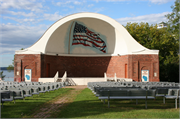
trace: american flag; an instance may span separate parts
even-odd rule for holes
[[[72,45],[78,45],[80,44],[86,46],[92,47],[97,49],[103,52],[104,53],[106,53],[106,43],[99,37],[100,35],[93,32],[88,29],[87,27],[77,23],[76,21],[73,34],[73,40]]]

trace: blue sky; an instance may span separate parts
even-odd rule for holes
[[[120,24],[125,25],[129,22],[134,23],[147,22],[150,24],[155,24],[159,23],[163,21],[166,22],[167,20],[165,15],[172,12],[171,6],[174,5],[175,0],[0,0],[0,67],[5,67],[11,64],[16,50],[20,50],[22,48],[27,48],[35,43],[51,25],[61,18],[74,13],[85,12],[92,12],[102,14],[110,17],[114,19],[120,23]]]

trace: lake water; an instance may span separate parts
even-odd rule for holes
[[[14,81],[14,70],[13,70],[10,72],[9,72],[6,70],[0,70],[1,71],[3,71],[3,75],[6,75],[4,79],[4,81]]]

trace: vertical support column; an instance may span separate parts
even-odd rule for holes
[[[147,99],[145,102],[145,107],[147,110]]]
[[[129,65],[125,64],[125,78],[128,78],[128,66]]]
[[[22,67],[23,64],[21,59],[20,65],[21,69],[20,67],[21,77],[20,78],[22,82],[23,79],[23,74],[22,76],[23,70],[23,65]]]
[[[177,98],[175,98],[175,107],[177,110]]]
[[[136,99],[136,106],[138,103],[138,99]]]
[[[108,109],[110,107],[109,103],[110,97],[110,93],[108,89]]]
[[[104,75],[105,81],[107,81],[107,76],[105,72]]]
[[[163,97],[163,102],[165,105],[165,97]]]
[[[147,108],[147,93],[148,93],[146,89],[146,95],[145,106],[146,110]]]
[[[116,72],[115,74],[115,78],[114,76],[115,82],[117,82]]]

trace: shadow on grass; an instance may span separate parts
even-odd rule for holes
[[[179,116],[178,109],[175,109],[174,104],[175,106],[175,104],[174,100],[166,100],[166,104],[163,104],[163,100],[162,98],[158,98],[155,100],[148,100],[147,103],[147,109],[145,109],[145,100],[138,100],[138,104],[136,106],[136,100],[110,100],[110,108],[108,108],[107,100],[106,99],[105,104],[100,100],[96,97],[92,93],[89,89],[85,89],[82,93],[78,95],[75,101],[62,109],[61,109],[60,113],[58,113],[56,117],[61,118],[136,118],[147,118],[148,115],[155,115],[150,118],[178,118]],[[174,110],[174,113],[169,114],[165,112],[171,112],[171,110]],[[137,116],[137,115],[141,115],[142,116]],[[127,115],[125,116],[122,115]]]
[[[136,100],[110,100],[110,108],[108,108],[107,100],[106,99],[105,104],[100,100],[88,89],[84,89],[76,98],[73,103],[64,103],[62,107],[53,112],[51,112],[52,117],[49,118],[178,118],[179,116],[178,109],[174,109],[175,104],[175,100],[166,100],[166,104],[163,104],[163,98],[159,97],[155,100],[149,100],[147,101],[147,105],[148,109],[145,109],[145,100],[138,100],[138,104],[136,106]],[[0,110],[3,118],[17,118],[28,117],[32,117],[33,112],[35,112],[40,109],[40,108],[44,103],[53,99],[59,95],[63,93],[63,94],[67,93],[70,89],[66,89],[60,93],[59,91],[55,91],[54,93],[49,93],[41,94],[40,96],[34,95],[32,99],[32,97],[28,97],[24,100],[16,100],[16,105],[12,102],[5,102],[4,108]],[[60,104],[54,104],[55,106]]]
[[[14,105],[14,101],[10,102],[6,102],[2,105],[4,105],[2,109],[1,107],[1,118],[20,118],[26,116],[24,115],[29,116],[29,115],[31,116],[35,111],[39,110],[41,106],[43,106],[46,102],[56,99],[56,97],[61,96],[62,96],[67,93],[71,90],[74,90],[72,89],[59,89],[54,91],[48,92],[47,92],[44,94],[40,94],[39,96],[37,95],[33,95],[33,97],[25,97],[25,100],[15,100],[15,104]]]
[[[110,100],[110,108],[108,108],[108,106],[107,101],[104,105],[100,100],[97,99],[97,100],[76,101],[70,104],[65,104],[68,105],[68,106],[61,110],[60,114],[56,117],[63,118],[78,118],[82,117],[82,118],[90,116],[95,116],[91,118],[93,118],[99,115],[103,115],[107,113],[110,113],[133,112],[134,110],[139,111],[146,111],[155,109],[156,110],[160,109],[161,110],[169,110],[174,109],[174,102],[170,101],[169,103],[169,101],[165,104],[160,103],[156,101],[152,102],[153,101],[148,101],[147,107],[149,108],[145,109],[145,103],[143,100],[139,100],[137,106],[135,100],[132,101],[128,100]],[[100,118],[102,117],[98,117],[96,118]],[[117,117],[113,117],[111,118],[115,118]],[[104,117],[103,117],[101,118],[106,118]]]

